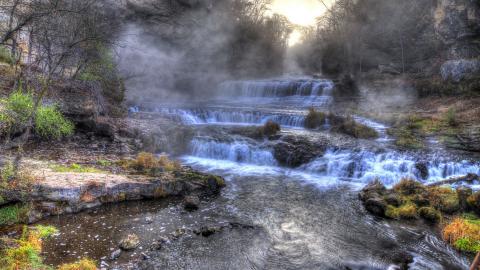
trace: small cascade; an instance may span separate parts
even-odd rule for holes
[[[246,163],[258,165],[268,165],[275,166],[277,163],[272,153],[269,149],[263,149],[258,146],[254,146],[245,141],[221,142],[216,141],[209,138],[194,138],[190,145],[192,155],[198,157],[217,160],[234,161],[232,162]]]
[[[334,85],[331,80],[321,79],[286,79],[284,80],[281,79],[277,80],[261,80],[239,81],[228,81],[221,84],[219,91],[222,96],[241,97],[275,97],[298,96],[330,96]]]
[[[364,125],[374,129],[375,130],[376,130],[379,135],[378,141],[387,141],[391,140],[391,139],[387,133],[388,126],[385,125],[381,123],[374,121],[370,119],[358,116],[353,116],[353,119],[357,122]]]
[[[280,124],[281,126],[295,128],[303,128],[304,126],[305,115],[301,114],[286,114],[272,112],[270,113],[266,113],[258,111],[237,111],[217,109],[186,109],[166,108],[159,111],[163,115],[175,120],[179,120],[186,124],[194,125],[203,124],[239,124],[260,125],[264,124],[270,120]]]
[[[367,183],[377,178],[387,185],[393,184],[403,178],[407,177],[419,180],[423,182],[434,182],[456,176],[462,176],[471,173],[480,174],[480,165],[470,162],[465,161],[459,162],[452,162],[434,158],[427,162],[420,162],[412,157],[399,153],[393,152],[377,154],[369,151],[354,152],[345,150],[329,151],[322,157],[318,158],[312,162],[301,167],[301,169],[312,173],[339,178],[348,178]]]

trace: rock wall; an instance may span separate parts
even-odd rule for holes
[[[480,1],[476,0],[438,0],[437,5],[434,11],[434,20],[436,32],[438,36],[446,46],[446,57],[450,60],[465,58],[472,58],[480,56]]]

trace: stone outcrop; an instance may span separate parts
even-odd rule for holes
[[[444,80],[451,80],[455,82],[459,82],[463,79],[469,76],[476,75],[480,75],[480,60],[472,59],[461,59],[459,60],[454,60],[446,61],[441,67],[441,75]]]
[[[439,0],[434,13],[434,24],[436,32],[438,36],[448,48],[447,55],[447,59],[453,59],[472,58],[478,56],[478,52],[480,48],[478,38],[480,31],[480,4],[478,1],[462,0]]]
[[[19,202],[28,203],[31,207],[28,214],[28,222],[32,223],[38,221],[47,216],[71,213],[77,213],[83,210],[94,208],[106,203],[110,203],[146,199],[158,199],[170,196],[185,196],[197,193],[205,193],[210,194],[218,192],[225,184],[222,178],[211,175],[199,173],[188,168],[183,168],[182,170],[173,172],[164,172],[156,178],[137,175],[119,175],[107,173],[60,173],[49,170],[36,171],[34,177],[39,179],[28,192],[21,192],[6,194],[4,189],[0,195],[4,198],[4,203]]]
[[[274,145],[274,157],[280,164],[284,166],[297,167],[303,164],[307,163],[311,161],[315,158],[319,156],[323,155],[327,147],[326,143],[318,142],[319,141],[313,142],[306,137],[290,136],[284,136],[279,142]]]

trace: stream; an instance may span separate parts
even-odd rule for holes
[[[358,198],[358,190],[377,177],[389,187],[404,177],[411,177],[426,183],[469,173],[480,173],[480,165],[466,156],[451,153],[441,148],[429,151],[399,152],[392,147],[392,139],[386,133],[387,125],[359,116],[353,116],[356,120],[377,130],[380,135],[378,139],[369,141],[359,140],[354,149],[331,147],[325,153],[294,169],[280,166],[274,156],[272,142],[255,140],[236,134],[218,136],[218,131],[237,126],[261,125],[271,120],[282,125],[282,135],[310,137],[313,141],[319,135],[336,137],[329,130],[328,122],[321,130],[310,131],[303,128],[308,108],[327,111],[336,105],[332,96],[333,82],[325,79],[299,78],[224,82],[220,87],[218,96],[213,100],[132,108],[132,111],[146,111],[179,121],[196,129],[199,133],[190,143],[188,155],[180,157],[185,164],[201,171],[222,175],[227,181],[227,186],[219,196],[202,198],[200,211],[186,212],[178,199],[126,203],[106,206],[78,214],[49,218],[41,223],[55,225],[61,233],[45,243],[46,263],[54,265],[84,257],[88,257],[98,260],[104,268],[123,269],[122,265],[133,258],[145,257],[138,267],[142,269],[395,269],[407,257],[411,257],[410,269],[468,269],[469,259],[448,246],[425,224],[412,224],[374,218],[366,212]],[[110,260],[110,254],[117,249],[117,244],[127,233],[135,233],[141,238],[141,246],[133,252],[123,252],[117,261]],[[174,232],[180,228],[187,230],[186,236],[164,244],[160,250],[146,252],[153,242]],[[209,225],[225,229],[208,237],[187,233]]]

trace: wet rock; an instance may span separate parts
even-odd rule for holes
[[[426,179],[429,177],[429,173],[427,163],[423,162],[417,162],[415,165],[415,167],[419,174],[420,178],[425,180]]]
[[[387,204],[382,198],[378,197],[374,197],[374,198],[367,199],[364,204],[367,211],[368,211],[374,215],[382,217],[385,216],[385,212],[387,208]]]
[[[119,258],[121,254],[122,250],[121,252],[121,249],[116,249],[118,250],[113,251],[110,256],[111,261],[112,260],[115,260]]]
[[[185,235],[186,234],[186,230],[182,228],[179,228],[175,230],[176,231],[171,234],[172,238],[176,239],[181,237]]]
[[[154,223],[153,222],[153,217],[151,216],[147,216],[145,219],[145,223],[148,224]]]
[[[209,226],[207,227],[203,227],[198,230],[194,230],[194,233],[198,235],[200,235],[204,237],[208,237],[214,234],[222,231],[222,227],[213,226]]]
[[[293,167],[297,167],[303,164],[305,164],[311,161],[317,157],[323,155],[326,150],[326,144],[322,142],[317,142],[313,143],[307,138],[303,137],[289,136],[284,136],[279,143],[275,144],[274,149],[274,157],[281,165]]]
[[[139,246],[140,242],[139,237],[135,234],[130,234],[128,235],[120,241],[119,247],[123,250],[128,251],[136,249]]]
[[[386,190],[386,187],[378,180],[376,180],[366,185],[359,194],[359,198],[364,202],[371,198],[378,197],[384,194]]]
[[[398,267],[397,269],[402,270],[407,270],[410,268],[409,265],[410,264],[414,262],[414,260],[413,256],[407,253],[403,253],[396,255],[393,261]]]
[[[199,209],[200,204],[200,200],[198,196],[197,196],[191,195],[193,196],[185,196],[183,203],[184,204],[184,208],[188,211],[194,211]]]

